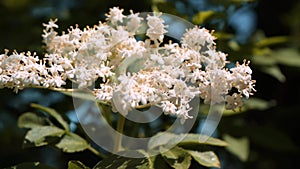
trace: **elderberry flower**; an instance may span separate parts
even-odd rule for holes
[[[199,97],[207,104],[213,104],[225,103],[227,109],[234,109],[241,108],[244,100],[249,98],[254,90],[255,81],[251,78],[252,71],[247,60],[242,64],[236,63],[236,67],[229,70],[225,67],[228,62],[226,54],[216,49],[215,37],[205,28],[196,27],[186,30],[181,39],[181,44],[176,43],[162,44],[167,27],[160,14],[148,15],[145,20],[131,10],[129,16],[122,15],[123,9],[113,7],[106,16],[107,23],[100,23],[92,27],[81,29],[77,25],[60,34],[54,30],[58,28],[57,19],[49,21],[45,26],[42,37],[48,52],[41,58],[34,53],[21,53],[5,51],[5,53],[0,55],[0,88],[12,88],[16,92],[27,87],[66,88],[68,80],[74,83],[80,88],[89,88],[95,96],[96,100],[111,105],[113,111],[126,115],[136,108],[146,106],[156,106],[161,108],[164,113],[177,116],[183,124],[187,119],[193,118],[189,113],[192,107],[190,103],[195,97]],[[145,41],[136,39],[134,35],[142,25],[148,25]]]

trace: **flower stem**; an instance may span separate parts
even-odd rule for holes
[[[116,135],[114,148],[114,152],[118,152],[118,151],[122,150],[122,137],[125,121],[125,117],[119,113],[118,116],[117,130],[118,132]]]

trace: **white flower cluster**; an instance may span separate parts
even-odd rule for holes
[[[191,117],[188,112],[193,108],[189,103],[194,97],[199,97],[209,104],[226,103],[226,108],[235,109],[242,106],[243,98],[248,98],[252,93],[255,81],[251,79],[251,70],[247,61],[242,64],[237,63],[235,68],[226,69],[226,54],[216,50],[215,43],[215,37],[206,29],[197,27],[187,30],[181,40],[181,44],[173,43],[163,44],[164,36],[167,32],[167,27],[159,15],[149,15],[145,18],[140,17],[138,13],[132,13],[127,16],[122,14],[123,10],[115,7],[108,12],[106,23],[100,23],[92,28],[88,27],[82,30],[75,26],[60,35],[53,29],[58,27],[55,20],[50,20],[48,24],[44,24],[45,28],[43,38],[48,53],[41,59],[34,54],[13,52],[10,56],[7,51],[0,56],[0,88],[13,88],[17,91],[26,87],[62,88],[68,79],[78,84],[80,89],[90,86],[96,81],[101,82],[93,90],[96,99],[112,104],[113,110],[125,115],[134,108],[150,105],[155,105],[161,107],[165,114],[178,115],[182,122]],[[145,33],[148,38],[144,41],[138,41],[135,36],[142,25],[148,25]]]

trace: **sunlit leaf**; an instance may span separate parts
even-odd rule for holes
[[[46,141],[46,137],[61,137],[65,132],[65,130],[63,130],[57,127],[53,126],[41,126],[43,127],[39,127],[33,128],[27,132],[26,137],[25,135],[25,140],[27,140],[33,143],[34,143],[35,146],[41,146],[49,144]]]
[[[124,151],[124,152],[120,152],[122,154],[118,155],[112,155],[104,159],[97,164],[95,165],[93,169],[129,169],[133,168],[140,169],[148,169],[152,167],[150,167],[149,158],[145,157],[146,158],[131,158],[124,156],[124,154],[123,153],[127,154],[128,153],[132,154],[130,155],[133,156],[143,156],[143,154],[139,152],[135,151]]]
[[[235,138],[229,135],[225,134],[223,137],[225,141],[230,145],[226,147],[227,150],[238,157],[241,161],[247,161],[249,154],[250,150],[249,139],[245,137],[239,138]]]
[[[189,167],[191,164],[191,157],[189,153],[187,153],[187,151],[182,148],[178,147],[175,147],[169,150],[167,150],[162,147],[160,147],[160,151],[162,156],[168,164],[172,167],[176,169],[179,168],[186,169],[184,168],[189,168]]]
[[[84,139],[78,135],[73,133],[68,133],[63,136],[63,137],[60,141],[60,142],[56,144],[56,147],[60,149],[65,152],[70,153],[82,151],[86,149],[90,146],[88,142]]]
[[[49,125],[49,123],[50,123],[48,119],[44,117],[41,117],[37,115],[36,114],[31,112],[29,112],[22,114],[18,119],[18,126],[21,128],[27,128],[31,129],[32,128],[39,127],[47,125]]]
[[[53,117],[62,125],[64,129],[68,131],[70,130],[69,125],[56,110],[46,107],[36,104],[32,103],[31,106],[31,107],[36,108],[47,113]]]
[[[82,162],[78,161],[69,161],[68,164],[68,169],[89,169],[89,167],[85,166]]]
[[[207,167],[216,167],[220,168],[220,163],[218,158],[214,152],[210,151],[205,152],[201,152],[189,150],[186,151],[192,156],[194,160],[198,162],[200,164]]]

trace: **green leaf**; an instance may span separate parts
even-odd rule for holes
[[[22,114],[18,119],[18,127],[23,128],[28,128],[30,129],[43,126],[51,124],[50,123],[50,122],[47,118],[43,117],[41,117],[37,115],[36,114],[31,112],[29,112]]]
[[[233,40],[232,40],[228,42],[228,46],[231,47],[229,48],[235,51],[241,50],[239,49],[241,48],[238,42]]]
[[[157,2],[154,4],[152,4],[152,11],[155,12],[162,12],[178,16],[179,17],[184,18],[184,15],[178,12],[178,10],[177,10],[174,2],[169,1],[165,0],[167,1]]]
[[[47,165],[41,164],[39,163],[41,162],[29,162],[20,164],[7,168],[4,169],[54,169],[56,168]]]
[[[299,51],[295,48],[285,48],[287,49],[282,49],[274,51],[274,53],[272,53],[272,56],[276,59],[277,63],[288,66],[291,66],[300,67],[300,55]]]
[[[189,135],[188,133],[184,139],[177,145],[181,145],[196,144],[202,144],[216,146],[227,146],[228,144],[226,142],[219,139],[204,135],[191,133]],[[183,136],[178,136],[181,137]]]
[[[226,142],[228,142],[229,146],[226,147],[228,151],[237,156],[240,160],[244,162],[247,161],[249,154],[250,150],[249,139],[245,137],[239,138],[235,138],[229,135],[225,134],[223,137]]]
[[[66,131],[69,131],[70,130],[69,125],[56,110],[46,107],[36,104],[32,103],[31,106],[31,107],[36,108],[47,113],[56,119],[62,126]]]
[[[176,146],[176,147],[173,148],[169,150],[164,149],[166,148],[160,147],[160,151],[162,156],[168,164],[172,167],[176,169],[178,168],[187,169],[191,164],[191,157],[189,153],[185,150],[182,148]]]
[[[25,135],[25,140],[27,140],[33,143],[34,143],[35,146],[41,146],[46,145],[49,143],[46,141],[46,137],[61,137],[65,132],[65,131],[57,127],[53,126],[41,126],[43,127],[39,127],[33,128],[27,132],[26,137]]]
[[[226,40],[231,39],[235,36],[234,35],[229,33],[223,32],[214,32],[213,35],[219,40]]]
[[[258,42],[256,44],[257,47],[264,47],[277,44],[285,43],[289,41],[289,38],[286,36],[272,36],[274,37],[264,38]]]
[[[176,137],[178,136],[172,133],[164,132],[160,132],[158,133],[152,137],[150,139],[148,143],[148,149],[150,150],[155,149],[155,148],[160,146],[167,145],[170,141]]]
[[[124,151],[119,153],[121,154],[119,155],[112,155],[107,158],[104,159],[97,164],[95,165],[93,169],[129,169],[133,168],[140,169],[147,169],[151,168],[150,165],[150,159],[144,155],[145,154],[137,151]],[[128,155],[128,153],[132,154],[130,156],[139,156],[143,155],[146,157],[144,158],[130,158],[123,155]]]
[[[272,54],[273,51],[268,47],[261,48],[255,47],[253,47],[252,50],[253,55],[258,56],[270,56],[268,55]],[[260,61],[262,61],[261,59]]]
[[[273,51],[269,51],[266,55],[268,56],[257,56],[253,58],[253,62],[256,64],[267,66],[275,66],[275,64],[280,64],[288,66],[300,67],[300,55],[299,51],[295,48],[282,48],[284,49],[280,49]],[[260,48],[259,50],[261,50]]]
[[[196,25],[202,24],[209,18],[215,14],[216,13],[212,10],[206,10],[208,11],[203,11],[199,12],[194,16],[192,20],[194,24],[198,24]]]
[[[56,147],[60,149],[65,152],[70,153],[82,151],[86,149],[90,146],[86,140],[76,134],[72,133],[68,133],[63,136],[63,137],[60,141],[60,142],[56,144]]]
[[[273,66],[277,63],[275,58],[272,56],[256,56],[252,58],[253,63],[258,64],[256,65],[269,66]]]
[[[201,165],[208,167],[215,167],[220,168],[220,162],[218,158],[215,153],[211,151],[201,152],[189,150],[186,151],[194,158],[195,162],[196,161]]]
[[[68,169],[91,169],[89,167],[85,166],[82,162],[78,161],[77,161],[71,160],[73,161],[69,161],[68,164]]]
[[[285,77],[278,66],[270,66],[262,68],[262,71],[274,77],[281,82],[283,82],[287,79]]]
[[[163,146],[175,146],[176,144],[181,145],[198,144],[202,144],[216,146],[227,146],[227,143],[219,139],[210,137],[205,135],[191,133],[187,134],[177,134],[165,132],[159,132],[159,133],[152,137],[149,141],[148,145],[148,149],[152,150],[158,147]]]

